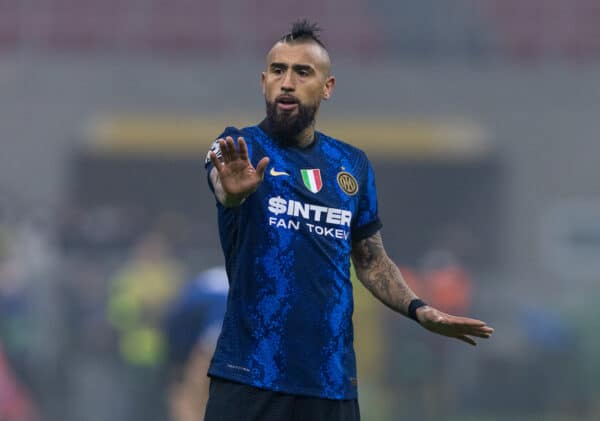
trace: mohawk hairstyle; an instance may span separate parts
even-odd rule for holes
[[[315,23],[311,23],[308,19],[303,19],[293,23],[291,32],[283,36],[279,41],[286,42],[306,41],[310,40],[315,42],[323,48],[325,48],[324,44],[321,40],[318,34],[321,30],[319,26]]]

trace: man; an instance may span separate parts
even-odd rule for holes
[[[239,130],[230,127],[215,141],[206,161],[210,186],[217,199],[219,231],[230,282],[228,304],[222,332],[209,371],[212,378],[206,421],[275,420],[358,420],[357,385],[351,316],[353,307],[350,277],[350,257],[354,262],[359,279],[378,299],[394,310],[414,319],[428,330],[476,345],[472,337],[488,338],[494,330],[481,321],[448,315],[426,305],[407,287],[397,267],[386,254],[381,238],[373,171],[365,153],[315,130],[315,119],[321,101],[329,99],[335,86],[327,50],[317,36],[318,28],[305,21],[296,24],[268,53],[266,70],[262,73],[262,87],[266,102],[266,118],[260,125]]]
[[[209,380],[207,376],[208,367],[214,351],[225,311],[228,283],[225,268],[217,267],[202,271],[182,289],[167,311],[165,330],[168,348],[168,360],[170,371],[169,409],[172,421],[203,421],[208,396]]]

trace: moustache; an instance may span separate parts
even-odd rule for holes
[[[300,103],[299,99],[292,95],[288,94],[284,94],[277,96],[275,100],[276,103],[291,104],[300,104]]]

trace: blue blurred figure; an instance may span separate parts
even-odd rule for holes
[[[200,421],[204,419],[205,408],[208,397],[209,380],[207,372],[221,328],[226,306],[228,287],[228,279],[224,267],[216,267],[199,273],[191,282],[184,286],[167,311],[165,326],[165,335],[168,347],[168,362],[171,374],[170,380],[169,403],[170,414],[173,421]]]

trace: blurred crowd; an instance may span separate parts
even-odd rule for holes
[[[81,218],[73,217],[73,210],[52,213],[29,209],[16,209],[13,202],[2,203],[0,219],[0,421],[33,421],[39,419],[103,420],[110,419],[136,420],[167,419],[167,356],[165,318],[167,310],[197,266],[185,264],[185,253],[174,252],[176,242],[166,230],[138,227],[139,218],[128,224],[122,217],[123,212],[101,209],[83,213]]]

